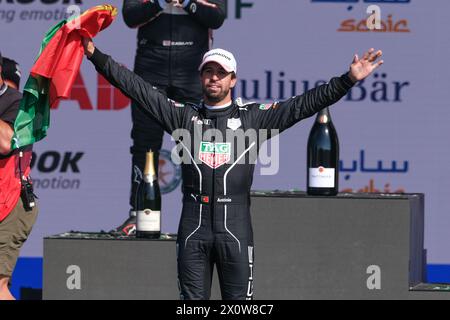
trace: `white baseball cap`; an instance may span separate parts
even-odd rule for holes
[[[214,49],[209,51],[204,54],[202,62],[198,69],[200,71],[201,71],[204,65],[210,62],[215,62],[222,66],[227,72],[232,72],[237,73],[237,63],[235,59],[233,54],[231,52],[221,49],[217,48],[219,49]]]

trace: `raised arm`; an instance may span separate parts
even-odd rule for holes
[[[255,122],[263,129],[279,129],[280,132],[290,127],[301,120],[310,117],[322,109],[335,103],[345,96],[354,84],[370,75],[373,71],[383,63],[383,59],[378,61],[383,52],[371,49],[362,56],[364,57],[360,59],[355,55],[349,71],[341,76],[332,78],[329,82],[308,91],[301,95],[292,98],[282,102],[276,102],[271,105],[261,105],[260,108],[256,108],[252,111],[255,118]]]
[[[275,102],[271,104],[262,105],[258,108],[253,108],[252,112],[259,129],[277,129],[281,132],[289,128],[298,122],[313,115],[322,109],[333,104],[343,97],[354,84],[347,73],[339,77],[334,77],[327,83],[310,90],[301,95],[289,99],[281,102]]]
[[[168,98],[154,87],[130,70],[114,61],[111,57],[103,53],[94,46],[93,42],[89,39],[84,38],[83,42],[85,53],[88,58],[94,65],[97,71],[114,86],[121,90],[127,96],[137,102],[142,110],[148,113],[154,118],[159,121],[165,130],[170,134],[176,129],[181,127],[181,123],[184,113],[184,108],[179,107],[182,105],[176,103]]]

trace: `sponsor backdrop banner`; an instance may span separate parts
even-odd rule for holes
[[[359,84],[341,101],[330,110],[340,139],[341,161],[340,190],[351,192],[420,192],[426,194],[426,248],[428,252],[428,262],[450,264],[448,245],[450,241],[450,171],[446,170],[450,152],[448,141],[450,136],[448,98],[450,64],[446,63],[450,50],[450,39],[447,35],[450,2],[446,0],[391,0],[387,1],[363,0],[332,1],[318,0],[228,0],[228,17],[222,28],[214,33],[214,46],[231,50],[237,56],[239,81],[234,96],[263,103],[289,98],[345,72],[348,68],[354,53],[361,54],[371,47],[383,50],[385,63],[374,75]],[[42,237],[71,230],[93,231],[108,230],[122,223],[128,213],[131,130],[130,101],[99,77],[90,63],[84,61],[70,100],[61,102],[51,113],[51,125],[48,137],[35,145],[33,172],[40,208],[40,215],[32,234],[22,252],[22,256],[42,256]],[[3,55],[18,60],[23,72],[22,87],[37,54],[44,33],[62,18],[70,5],[78,5],[83,10],[103,2],[82,0],[0,0],[0,49]],[[313,122],[311,117],[281,135],[279,148],[271,142],[258,163],[253,189],[306,190],[306,141]],[[180,171],[170,160],[170,151],[174,144],[167,135],[161,162],[160,183],[166,191],[163,197],[163,232],[176,233],[181,208]],[[120,13],[115,22],[95,39],[97,47],[132,69],[136,45],[136,30],[127,28]],[[369,31],[366,26],[367,8],[375,4],[381,17],[381,30]],[[109,0],[121,10],[122,0]],[[277,175],[262,175],[263,171]]]

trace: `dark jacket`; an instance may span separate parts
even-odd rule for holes
[[[197,69],[201,62],[203,54],[209,50],[212,37],[211,29],[217,29],[223,24],[226,14],[226,0],[210,0],[206,1],[186,0],[186,8],[176,8],[169,6],[163,11],[158,1],[124,0],[123,15],[125,22],[130,28],[138,28],[137,49],[135,64],[135,72],[150,82],[161,86],[172,85],[176,87],[181,87],[192,83],[192,79],[198,75]]]

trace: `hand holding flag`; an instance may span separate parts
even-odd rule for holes
[[[79,71],[84,52],[82,41],[84,37],[92,38],[112,23],[117,14],[117,9],[111,5],[102,5],[91,8],[81,15],[60,22],[49,30],[42,41],[40,52],[25,86],[19,112],[14,125],[14,135],[11,142],[11,149],[16,149],[33,143],[42,139],[46,136],[50,120],[50,107],[55,105],[61,99],[68,98],[73,84]]]

